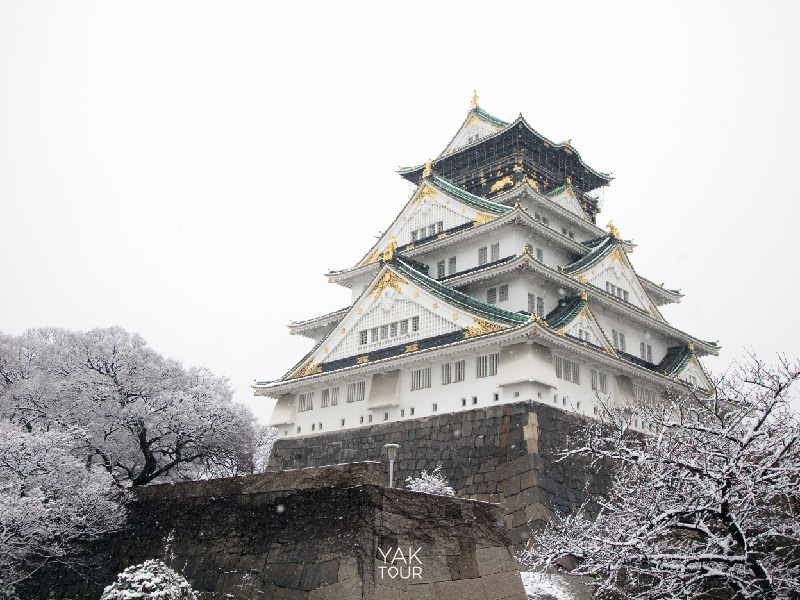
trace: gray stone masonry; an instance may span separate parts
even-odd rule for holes
[[[123,532],[84,547],[85,570],[64,570],[53,564],[39,574],[21,594],[22,598],[99,599],[103,589],[123,568],[158,557],[187,578],[203,599],[320,600],[526,600],[500,507],[492,504],[380,487],[385,465],[376,462],[339,465],[208,481],[148,486],[134,490],[135,500],[130,504],[128,522]]]
[[[320,466],[353,461],[382,461],[384,465],[384,482],[388,483],[388,463],[383,445],[389,443],[400,444],[395,465],[395,486],[402,487],[407,476],[417,477],[423,469],[431,471],[441,464],[443,474],[460,497],[498,503],[503,506],[515,549],[522,548],[529,536],[530,526],[539,527],[554,513],[568,514],[586,499],[586,491],[601,492],[609,488],[608,470],[592,468],[588,461],[574,460],[558,461],[558,455],[586,424],[585,418],[544,403],[526,401],[365,427],[277,441],[269,462],[269,469],[276,471]]]

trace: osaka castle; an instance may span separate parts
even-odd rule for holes
[[[330,282],[351,290],[351,304],[335,312],[289,324],[290,333],[313,339],[313,347],[280,379],[255,383],[255,395],[277,399],[270,422],[282,436],[297,437],[521,401],[544,403],[593,418],[598,395],[623,404],[638,398],[657,400],[664,392],[691,389],[703,396],[713,388],[698,358],[718,354],[719,346],[672,327],[658,310],[661,305],[680,302],[682,295],[637,273],[630,258],[635,246],[610,221],[605,229],[598,226],[600,192],[613,178],[589,166],[569,141],[553,142],[535,130],[521,115],[508,123],[480,108],[476,94],[461,126],[438,157],[398,173],[417,187],[377,242],[350,268],[326,273]]]

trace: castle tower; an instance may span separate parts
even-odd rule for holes
[[[588,166],[570,142],[553,143],[531,127],[521,115],[511,123],[500,120],[479,107],[477,94],[466,117],[453,139],[436,159],[398,172],[418,187],[378,242],[351,268],[326,274],[330,281],[352,290],[351,305],[336,312],[289,325],[292,333],[312,338],[315,346],[280,379],[255,384],[254,394],[278,399],[270,422],[282,437],[298,437],[527,400],[592,417],[597,393],[622,403],[637,397],[657,398],[663,391],[692,387],[702,394],[711,390],[711,383],[697,357],[718,353],[719,347],[670,326],[658,310],[661,305],[680,301],[682,295],[636,274],[629,256],[634,247],[610,222],[605,230],[597,227],[598,193],[612,178]],[[635,423],[646,431],[648,423]]]

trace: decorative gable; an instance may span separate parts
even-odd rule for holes
[[[586,221],[591,222],[591,221],[582,208],[573,189],[569,184],[558,190],[554,190],[555,194],[551,193],[547,195],[548,199],[562,208],[572,213]]]
[[[678,379],[694,387],[700,388],[709,391],[713,389],[710,381],[695,355],[693,355],[684,368],[677,375]]]

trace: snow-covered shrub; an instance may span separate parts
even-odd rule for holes
[[[150,559],[138,565],[128,567],[123,572],[119,573],[115,582],[105,588],[101,600],[198,600],[199,596],[192,588],[185,578],[158,559]]]
[[[413,491],[446,496],[455,496],[455,492],[452,487],[449,487],[447,482],[441,473],[441,465],[436,467],[432,473],[428,474],[426,470],[423,470],[419,478],[413,478],[409,476],[406,480],[406,489]]]
[[[522,572],[521,574],[526,593],[528,600],[574,600],[575,596],[570,591],[563,581],[559,576],[538,572]]]

